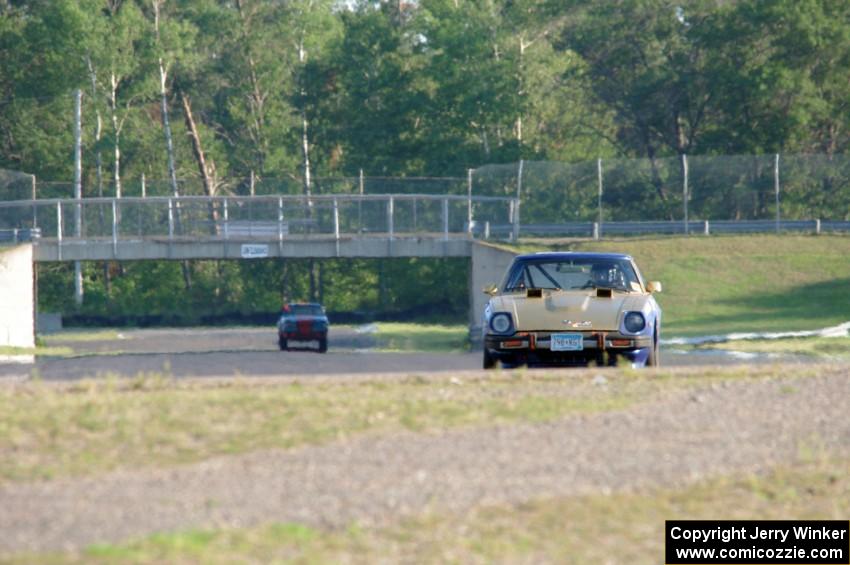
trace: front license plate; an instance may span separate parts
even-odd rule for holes
[[[551,334],[550,350],[554,351],[578,351],[583,350],[583,335],[576,333],[569,333],[567,334]]]

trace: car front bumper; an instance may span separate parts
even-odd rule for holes
[[[309,332],[289,331],[279,331],[279,338],[282,339],[297,341],[309,341],[325,339],[327,335],[327,331],[313,331]]]
[[[583,366],[593,362],[601,364],[615,364],[618,358],[622,358],[634,365],[645,365],[654,342],[652,336],[643,336],[625,335],[618,332],[590,331],[556,332],[548,331],[516,332],[511,335],[499,335],[489,334],[485,336],[484,345],[491,356],[508,364],[551,365]],[[551,335],[558,333],[582,334],[582,349],[563,351],[552,351],[551,346]]]

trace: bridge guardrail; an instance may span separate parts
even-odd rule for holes
[[[639,235],[682,235],[686,234],[699,235],[747,233],[833,233],[850,232],[850,221],[825,221],[817,220],[783,220],[777,224],[774,220],[747,220],[689,221],[686,229],[684,222],[678,221],[612,222],[568,222],[560,224],[520,224],[520,236],[532,237],[536,236],[551,237],[555,236],[597,238],[614,235],[618,236]],[[514,228],[509,224],[500,224],[476,227],[475,234],[487,233],[497,238],[509,238]]]
[[[8,243],[15,244],[27,242],[33,242],[39,240],[41,233],[39,228],[24,228],[20,229],[16,228],[11,229],[0,229],[0,244],[4,244]]]
[[[781,232],[814,233],[850,232],[850,221],[792,220],[721,220],[598,222],[577,222],[521,224],[516,199],[505,197],[407,194],[399,195],[304,195],[242,197],[234,196],[141,197],[32,200],[0,202],[0,242],[40,238],[62,240],[111,239],[116,245],[119,240],[154,238],[183,239],[253,239],[265,241],[295,237],[326,236],[385,236],[391,238],[411,234],[420,237],[444,238],[460,234],[481,239],[513,240],[520,236],[599,238],[609,236],[648,235],[762,233]]]
[[[163,238],[226,239],[232,236],[265,239],[318,235],[338,237],[345,235],[385,235],[391,238],[398,234],[413,234],[447,238],[454,234],[468,234],[476,221],[518,224],[518,209],[513,198],[503,197],[407,194],[395,195],[335,195],[296,195],[239,197],[231,196],[141,197],[32,200],[0,202],[0,229],[22,229],[38,227],[44,238],[59,240],[111,239],[115,241],[131,238]]]

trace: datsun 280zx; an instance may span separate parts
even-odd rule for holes
[[[629,255],[608,253],[549,252],[516,256],[500,286],[492,285],[484,290],[491,295],[484,313],[484,344],[483,365],[486,370],[500,362],[507,367],[522,365],[614,365],[623,360],[633,366],[655,366],[659,364],[659,339],[661,328],[661,310],[653,295],[662,289],[658,281],[645,282],[633,259]]]

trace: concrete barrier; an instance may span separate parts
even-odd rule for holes
[[[484,309],[489,298],[481,289],[490,284],[500,284],[508,268],[517,254],[513,252],[497,246],[479,242],[472,244],[469,292],[470,311],[469,324],[469,337],[472,345],[478,345],[481,338],[481,327]]]
[[[35,346],[34,317],[33,250],[31,243],[10,247],[0,247],[0,346],[22,347],[31,348]]]
[[[62,313],[37,313],[36,320],[36,333],[40,335],[43,334],[55,333],[61,331],[63,328]]]

